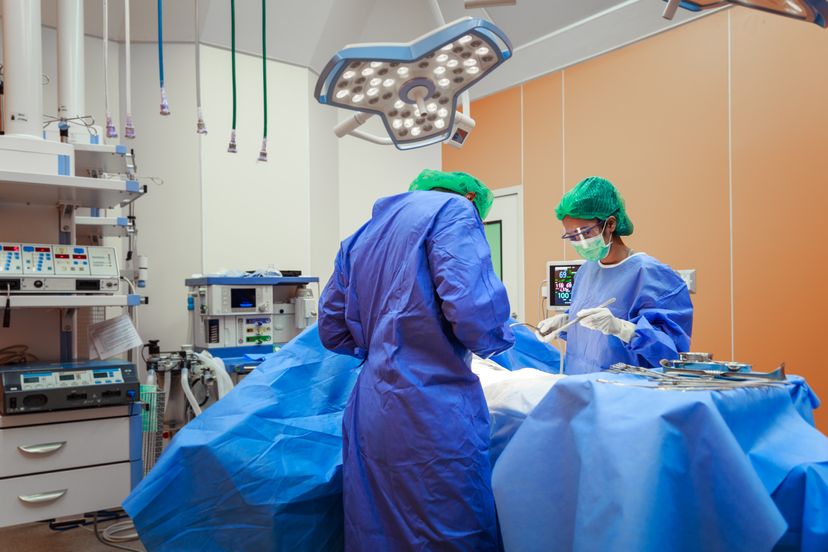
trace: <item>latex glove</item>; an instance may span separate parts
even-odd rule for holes
[[[584,327],[601,332],[606,335],[614,335],[626,343],[629,343],[635,334],[635,326],[632,322],[615,317],[608,308],[592,308],[579,311],[577,316],[583,319],[579,322]]]
[[[568,314],[562,313],[546,319],[539,323],[538,328],[541,332],[537,337],[543,341],[550,342],[557,337],[550,334],[561,327],[568,322]]]

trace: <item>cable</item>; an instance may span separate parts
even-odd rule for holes
[[[196,88],[197,116],[197,134],[207,134],[208,132],[204,121],[202,108],[201,91],[200,62],[200,27],[199,4],[199,0],[194,0],[195,20],[195,56]]]
[[[95,535],[99,542],[107,546],[131,552],[141,552],[140,550],[133,548],[122,546],[121,545],[105,541],[99,530],[98,519],[98,513],[95,511],[93,519],[94,531]]]
[[[160,114],[163,116],[169,115],[170,111],[165,86],[164,68],[163,59],[163,0],[158,0],[157,3],[158,37],[159,78],[160,82],[161,99]]]
[[[539,322],[545,320],[544,305],[544,299],[542,291],[545,283],[549,288],[548,279],[543,279],[538,289],[539,303]],[[547,294],[551,293],[551,289],[547,289]]]
[[[9,328],[11,325],[11,303],[10,299],[11,295],[11,284],[7,282],[6,289],[6,298],[4,307],[3,311],[3,315],[2,328]]]
[[[268,122],[268,117],[267,78],[266,40],[266,0],[262,0],[262,61],[263,83],[263,115],[264,119],[263,126],[263,136],[261,149],[258,157],[258,161],[267,162],[267,144]]]
[[[124,137],[128,139],[135,139],[135,131],[133,123],[131,107],[131,50],[130,27],[130,0],[124,0],[124,7],[125,13],[124,17],[125,35],[125,101],[126,113],[124,131]]]
[[[113,122],[110,110],[109,103],[108,72],[108,0],[102,0],[103,18],[103,58],[104,80],[104,85],[106,128],[106,138],[116,138],[118,134]]]
[[[236,49],[235,32],[236,28],[235,19],[235,0],[231,0],[231,72],[232,94],[232,123],[230,140],[227,151],[231,153],[237,153],[236,134],[237,112],[237,99],[236,76]]]
[[[0,365],[15,364],[33,362],[37,361],[38,357],[28,352],[29,347],[21,344],[19,345],[13,345],[0,349]]]
[[[102,538],[109,543],[116,543],[133,541],[138,540],[139,537],[132,520],[127,520],[118,523],[114,523],[104,529],[102,533]]]

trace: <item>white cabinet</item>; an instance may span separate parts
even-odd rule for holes
[[[95,465],[129,461],[129,418],[116,418],[5,429],[0,429],[0,478]]]
[[[130,491],[130,462],[3,479],[0,479],[0,526],[9,526],[68,515],[117,507]]]
[[[0,417],[0,527],[118,507],[141,477],[141,413],[139,405],[128,407],[101,408]]]

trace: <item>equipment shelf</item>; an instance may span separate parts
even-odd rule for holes
[[[0,203],[20,203],[42,205],[73,205],[86,207],[113,208],[126,205],[145,194],[145,187],[134,180],[122,180],[26,173],[0,170]]]

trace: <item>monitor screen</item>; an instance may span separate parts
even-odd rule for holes
[[[231,288],[230,292],[231,296],[231,309],[250,309],[256,307],[256,288],[251,287],[249,288]]]
[[[569,307],[572,301],[572,292],[574,285],[575,274],[584,261],[580,260],[573,261],[554,261],[548,263],[549,292],[548,307],[551,309],[561,310]]]

